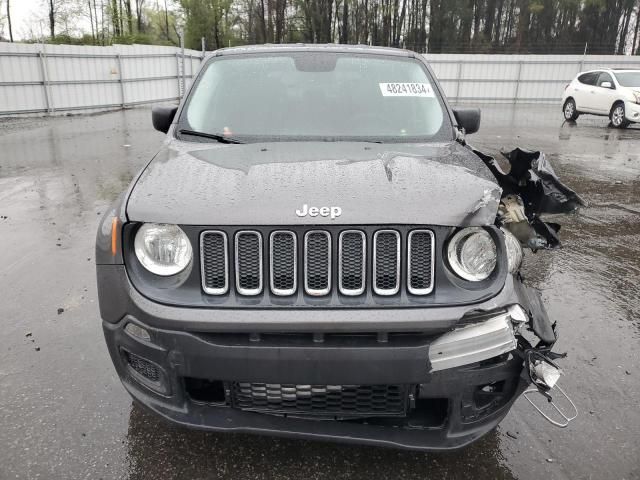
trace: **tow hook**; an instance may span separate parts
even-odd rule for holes
[[[563,372],[553,359],[565,356],[553,353],[548,349],[537,349],[531,348],[524,351],[526,370],[533,387],[524,391],[524,396],[531,405],[548,421],[555,426],[565,429],[578,415],[578,410],[574,403],[564,390],[558,385],[558,381]],[[553,400],[553,396],[559,397],[566,404],[565,409],[561,409]],[[540,395],[547,400],[546,404],[539,405],[532,399]],[[553,408],[543,408],[548,405]]]

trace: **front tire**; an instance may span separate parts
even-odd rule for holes
[[[610,116],[611,125],[615,128],[624,128],[628,127],[630,123],[626,119],[625,111],[625,107],[623,103],[618,103],[613,106],[611,111]]]
[[[563,107],[563,111],[564,117],[566,121],[576,121],[579,116],[575,102],[572,98],[568,98]]]

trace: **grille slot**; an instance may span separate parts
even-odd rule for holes
[[[408,289],[411,294],[418,295],[425,295],[433,291],[434,264],[433,260],[434,242],[434,235],[432,231],[428,230],[414,230],[409,233],[408,240],[408,264],[407,279]]]
[[[295,294],[297,286],[297,243],[296,236],[293,232],[287,231],[275,231],[270,236],[270,284],[271,290],[274,294],[283,296]]]
[[[406,414],[407,385],[310,385],[249,383],[233,382],[231,386],[232,403],[234,407],[244,410],[278,414],[299,414],[306,415],[358,417],[385,416],[402,416]]]
[[[206,231],[201,234],[200,242],[201,256],[201,272],[203,289],[206,293],[214,295],[221,295],[227,293],[229,287],[228,282],[228,250],[227,235],[221,231]]]
[[[374,235],[374,251],[373,255],[374,289],[375,293],[382,295],[393,295],[399,292],[400,274],[400,236],[398,232],[394,230],[379,230]]]
[[[305,290],[309,295],[320,296],[328,294],[331,288],[331,238],[329,233],[325,231],[308,231],[305,236],[305,247],[304,251],[305,269]]]
[[[257,295],[262,292],[263,282],[262,235],[258,232],[252,231],[241,231],[236,234],[235,245],[235,249],[236,287],[239,294],[246,295]]]
[[[366,237],[363,231],[349,230],[341,233],[339,239],[339,289],[342,294],[350,296],[354,296],[362,294],[365,288],[366,266]]]

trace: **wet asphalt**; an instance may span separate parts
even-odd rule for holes
[[[164,137],[151,129],[150,110],[145,108],[88,116],[48,118],[0,119],[0,479],[112,479],[322,478],[493,479],[640,479],[640,125],[621,132],[607,127],[607,119],[581,117],[576,124],[563,124],[559,106],[484,106],[481,132],[469,138],[474,145],[490,153],[519,146],[545,151],[560,177],[590,204],[579,215],[561,218],[564,249],[527,255],[524,271],[529,283],[540,289],[551,318],[558,321],[560,336],[556,350],[567,352],[561,384],[579,407],[580,415],[567,429],[558,429],[543,420],[522,397],[498,429],[463,451],[446,454],[431,454],[234,434],[212,434],[171,426],[135,407],[119,382],[104,345],[98,312],[93,254],[95,232],[101,214],[159,147]]]

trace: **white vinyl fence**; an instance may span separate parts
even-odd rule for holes
[[[203,52],[185,49],[183,57],[179,48],[173,47],[134,45],[116,45],[107,47],[0,43],[0,115],[65,113],[71,111],[83,112],[119,108],[149,103],[174,101],[180,98],[203,58]],[[605,67],[640,68],[640,56],[525,55],[426,54],[450,101],[460,103],[554,103],[559,101],[565,86],[580,71]]]
[[[202,58],[202,52],[187,49],[182,56],[181,49],[173,47],[137,45],[91,46],[24,44],[0,42],[0,115],[30,114],[47,114],[74,111],[103,110],[157,102],[178,100],[189,83]]]
[[[473,102],[478,103],[555,103],[560,101],[565,87],[575,76],[578,72],[603,68],[640,68],[640,56],[574,55],[501,55],[479,54],[426,54],[425,56],[442,85],[449,100],[459,103]]]

